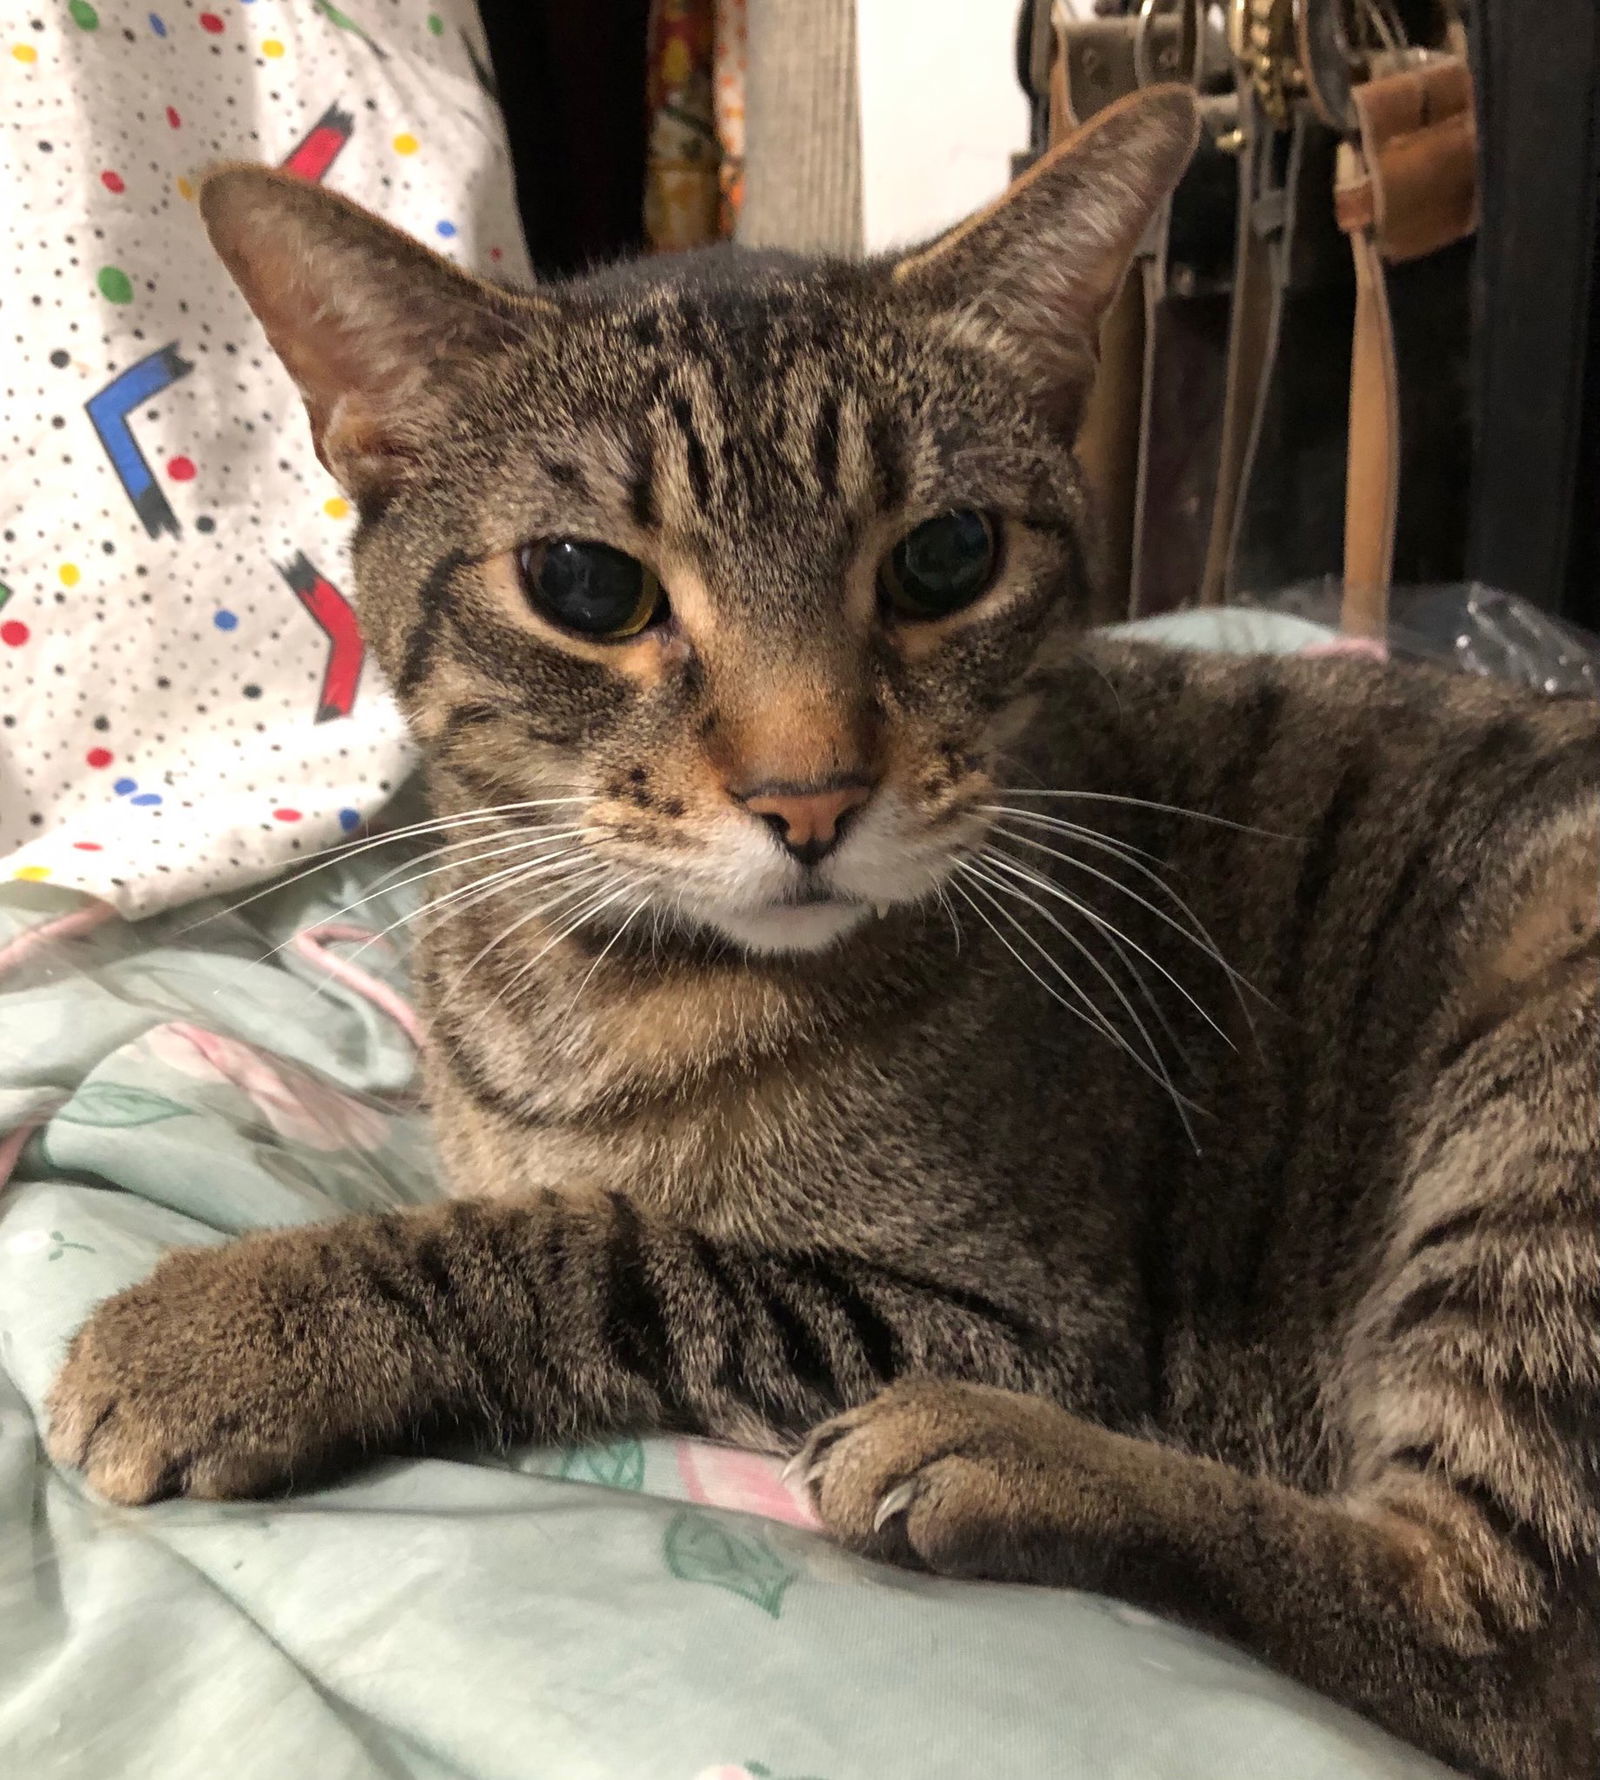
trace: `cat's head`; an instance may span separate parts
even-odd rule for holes
[[[987,768],[1016,718],[1023,677],[1047,640],[1083,610],[1085,509],[1072,438],[1092,372],[1097,323],[1150,219],[1184,167],[1197,126],[1189,94],[1166,87],[1114,108],[1036,166],[998,203],[919,250],[858,265],[723,250],[664,257],[517,295],[480,282],[336,195],[260,168],[222,168],[205,183],[200,202],[212,239],[304,396],[321,459],[359,506],[355,575],[363,624],[447,796],[485,806],[575,795],[590,858],[663,912],[761,951],[825,946],[884,907],[928,897],[986,829]]]

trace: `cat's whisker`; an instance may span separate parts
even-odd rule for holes
[[[1185,1109],[1200,1111],[1200,1107],[1177,1089],[1153,1036],[1121,985],[1081,940],[1058,922],[1052,922],[1106,982],[1141,1036],[1151,1059],[1147,1063],[1125,1039],[1123,1044],[1131,1061],[1165,1089],[1172,1101],[1189,1140],[1198,1153],[1199,1147]],[[1032,908],[1049,920],[1049,912],[1033,899],[1003,879],[989,877],[969,862],[965,869],[973,876]],[[1056,970],[1066,978],[1066,973],[1041,942],[996,897],[997,905],[1012,923]],[[1129,965],[1130,972],[1138,982],[1137,972]]]
[[[375,887],[384,886],[388,880],[412,866],[456,852],[504,839],[553,840],[583,833],[584,828],[550,829],[541,824],[506,829],[498,833],[482,834],[430,848],[390,868],[371,881]]]
[[[1226,1031],[1170,969],[1091,905],[1074,897],[1042,873],[1037,872],[997,848],[986,848],[982,856],[988,863],[1062,900],[1092,923],[1119,948],[1125,944],[1163,975],[1171,983],[1230,1049],[1238,1048]]]
[[[576,846],[554,855],[540,855],[474,878],[467,884],[423,902],[418,908],[409,911],[362,943],[352,955],[352,961],[365,950],[399,929],[439,916],[441,922],[465,913],[496,892],[515,893],[524,884],[551,875],[562,875],[572,869],[571,862],[588,851],[584,846]],[[518,849],[507,848],[473,859],[455,862],[458,870]]]
[[[1103,870],[1034,838],[1005,829],[1006,838],[1064,862],[1112,886],[1146,909],[1159,920],[1186,939],[1220,968],[1239,990],[1248,989],[1265,1003],[1268,999],[1246,978],[1231,966],[1192,909],[1165,884],[1160,887],[1178,903],[1196,924],[1195,930],[1189,928],[1137,891]]]
[[[570,881],[552,898],[521,914],[482,948],[465,967],[454,976],[444,992],[447,996],[459,989],[470,977],[478,965],[522,927],[548,913],[574,897],[588,895],[595,890],[598,881],[610,877],[610,868],[597,864],[591,872],[582,874]],[[488,1005],[492,1007],[507,991],[503,989]]]
[[[1160,855],[1113,836],[1108,835],[1085,824],[1028,810],[1019,810],[1001,802],[973,806],[983,813],[1006,817],[1077,836],[1092,844],[1126,857],[1136,856],[1158,867],[1162,862]]]
[[[461,869],[511,852],[549,844],[558,839],[583,833],[582,829],[572,829],[551,835],[526,836],[449,865],[428,868],[381,890],[375,890],[344,905],[324,919],[329,922],[334,922],[384,895],[391,895],[448,869]],[[263,955],[261,963],[271,959],[293,944],[296,937],[292,935]],[[502,841],[504,836],[480,836],[481,842]]]
[[[602,886],[602,893],[568,917],[568,924],[552,937],[517,971],[490,1002],[485,1012],[512,993],[536,968],[546,955],[557,945],[573,934],[587,921],[632,892],[635,887],[631,882],[605,894]]]
[[[1080,1008],[1065,999],[1014,946],[977,901],[967,885],[953,878],[951,885],[1000,943],[1050,997],[1130,1056],[1135,1055],[1126,1038],[1115,1029],[1089,996],[1058,961],[1045,954],[1047,960],[1083,1004]],[[1013,926],[1021,927],[998,900],[975,884],[985,898],[1002,912]],[[1020,930],[1037,947],[1038,942],[1024,929]]]
[[[593,801],[587,796],[567,796],[532,800],[500,806],[489,806],[430,819],[325,849],[316,859],[287,877],[278,877],[256,891],[220,909],[210,911],[175,931],[173,937],[178,937],[208,923],[234,914],[264,897],[292,885],[317,872],[346,861],[375,848],[394,844],[420,835],[497,819],[504,815],[528,809]]]
[[[627,928],[637,916],[653,903],[653,897],[647,892],[617,927],[615,932],[592,962],[574,994],[568,1009],[569,1016],[582,997],[590,982],[608,954],[622,937]],[[630,890],[638,888],[636,879],[629,886]]]
[[[1131,976],[1165,1037],[1181,1061],[1190,1078],[1197,1076],[1194,1058],[1176,1031],[1161,1002],[1144,975],[1128,956],[1124,946],[1135,944],[1111,924],[1102,920],[1091,905],[1085,905],[1083,912],[1103,938],[1117,954],[1119,961]],[[1150,959],[1164,975],[1171,975],[1156,960]],[[1237,1049],[1231,1038],[1224,1038],[1230,1049]]]
[[[1305,837],[1267,830],[1204,812],[1124,794],[1112,794],[1079,789],[1039,789],[1005,786],[1005,796],[1076,799],[1124,805],[1177,816],[1196,821],[1225,827],[1238,832],[1294,844],[1305,844]]]
[[[410,916],[422,932],[431,933],[437,925],[460,918],[494,898],[515,898],[525,887],[545,878],[567,878],[591,865],[600,870],[600,862],[589,859],[587,846],[576,846],[556,855],[519,862],[482,877],[441,896],[429,899]]]
[[[1269,997],[1247,978],[1229,967],[1215,938],[1190,904],[1165,880],[1133,858],[1123,854],[1123,863],[1151,881],[1193,924],[1192,942],[1221,968],[1227,976],[1253,1043],[1260,1049],[1260,1037],[1253,1011],[1244,992],[1248,991],[1270,1010],[1273,1005]],[[1142,900],[1115,878],[1102,873],[1074,853],[1048,846],[1032,836],[1016,832],[1012,821],[1046,826],[1048,832],[1061,828],[1090,845],[1099,843],[1115,850],[1119,844],[1073,823],[1062,823],[1058,819],[1012,811],[995,821],[995,829],[1008,839],[1055,858],[1075,869],[1099,877],[1138,900]]]
[[[1230,1039],[1164,966],[1097,912],[1091,905],[1074,902],[1072,907],[1086,918],[1116,954],[1119,962],[1132,979],[1168,1041],[1191,1076],[1196,1073],[1194,1060],[1178,1035],[1150,984],[1129,956],[1127,948],[1131,947],[1172,981],[1206,1020],[1216,1028],[1230,1048],[1236,1048]],[[1009,861],[1009,856],[994,848],[984,849],[982,856],[992,867],[1004,867]],[[1057,915],[1035,903],[1041,915],[1054,927],[1066,934],[1066,930]],[[1050,888],[1049,882],[1030,872],[1023,880],[1041,888]]]
[[[956,911],[943,884],[935,887],[935,895],[950,922],[955,942],[955,953],[959,957],[962,947],[962,935]]]

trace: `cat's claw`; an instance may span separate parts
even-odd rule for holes
[[[837,1422],[823,1424],[812,1431],[799,1449],[785,1465],[780,1475],[784,1483],[797,1483],[809,1489],[818,1479],[825,1466],[827,1450],[843,1431]]]
[[[916,1496],[918,1487],[915,1479],[902,1482],[892,1488],[882,1497],[873,1515],[873,1532],[881,1532],[888,1521],[908,1508]]]

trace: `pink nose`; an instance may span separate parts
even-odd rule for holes
[[[823,857],[836,845],[849,813],[864,803],[871,794],[871,787],[859,782],[817,789],[779,784],[758,787],[746,794],[734,794],[745,807],[768,823],[783,846],[802,863],[813,864]]]

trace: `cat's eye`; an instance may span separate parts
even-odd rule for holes
[[[945,617],[973,603],[993,584],[998,564],[998,542],[995,526],[987,516],[972,510],[954,510],[924,522],[905,536],[887,555],[878,572],[879,591],[888,608],[903,619],[928,620]]]
[[[518,556],[524,590],[532,605],[556,623],[584,637],[615,643],[637,636],[667,613],[665,595],[658,577],[637,560],[620,551],[595,542],[557,538],[524,546]]]

